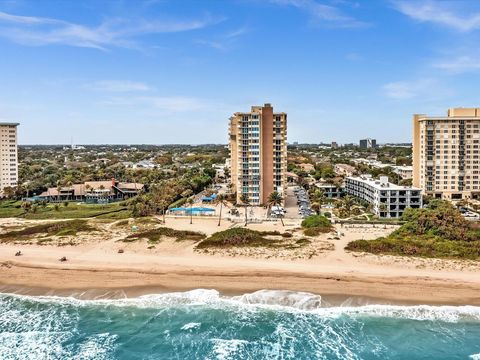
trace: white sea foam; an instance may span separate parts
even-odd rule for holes
[[[202,323],[198,323],[193,322],[189,323],[188,323],[182,326],[181,329],[182,330],[186,331],[200,328],[201,324]]]
[[[287,307],[303,310],[311,310],[321,308],[322,302],[321,296],[309,293],[279,290],[262,290],[230,298],[233,301],[237,301],[244,304],[257,305],[263,305]]]
[[[82,300],[70,297],[40,296],[36,297],[23,295],[0,294],[0,301],[7,297],[41,303],[52,303],[74,306],[116,306],[121,307],[130,306],[142,308],[155,308],[187,306],[229,307],[241,307],[246,310],[265,309],[292,312],[304,312],[314,314],[323,318],[334,318],[342,316],[357,317],[372,316],[434,321],[455,322],[462,320],[469,320],[480,321],[480,307],[472,306],[441,306],[421,305],[411,306],[389,305],[376,305],[327,307],[321,308],[321,297],[311,293],[274,290],[263,290],[238,296],[229,297],[223,296],[216,290],[198,289],[192,291],[145,295],[136,298],[89,300]]]
[[[214,343],[213,349],[213,353],[214,359],[223,360],[233,359],[238,357],[240,351],[248,342],[244,340],[230,339],[211,339],[210,341]],[[207,359],[212,359],[212,356],[207,356]]]
[[[469,356],[470,359],[475,360],[480,360],[480,353],[476,353],[478,354],[473,354]]]

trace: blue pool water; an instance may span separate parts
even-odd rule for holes
[[[276,291],[262,291],[235,297],[223,297],[213,290],[197,290],[188,292],[151,295],[119,300],[80,300],[72,298],[40,297],[0,294],[0,359],[261,359],[447,359],[480,360],[480,308],[467,306],[406,306],[372,305],[356,307],[322,307],[319,297],[311,294]]]

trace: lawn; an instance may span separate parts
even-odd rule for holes
[[[28,219],[68,219],[87,218],[92,217],[108,219],[124,219],[132,216],[130,211],[124,203],[120,202],[102,205],[96,204],[87,204],[70,202],[66,207],[63,203],[59,204],[57,208],[53,204],[49,204],[46,206],[38,206],[35,212],[32,211],[26,212],[22,209],[20,201],[4,201],[0,201],[0,218],[17,217]]]

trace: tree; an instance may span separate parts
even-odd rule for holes
[[[57,189],[56,187],[57,193],[57,202],[60,202],[61,196],[61,189],[62,189],[60,181],[58,181],[57,184]]]
[[[28,201],[23,201],[25,202],[22,202],[21,206],[23,210],[24,210],[26,214],[27,213],[31,210],[32,206],[32,203]]]
[[[272,206],[281,206],[283,202],[283,198],[280,193],[276,192],[278,191],[274,191],[270,194],[269,195],[267,201],[269,208],[271,209]],[[284,225],[283,218],[283,214],[280,218],[282,225],[283,227]]]
[[[15,188],[11,187],[12,186],[8,186],[3,189],[3,196],[8,199],[10,199],[14,197],[15,193]]]
[[[247,214],[249,204],[250,206],[250,201],[248,195],[245,193],[243,193],[240,198],[242,205],[245,209],[245,224],[244,226],[246,227],[248,223],[248,218]]]
[[[190,205],[190,224],[193,224],[193,213],[192,209],[194,202],[193,198],[191,197],[189,197],[186,201],[186,203]]]
[[[318,208],[317,213],[320,214],[322,205],[325,203],[326,199],[325,193],[323,190],[319,189],[315,190],[312,196],[313,203],[318,205],[314,206],[317,208]]]
[[[226,200],[226,196],[224,194],[220,194],[216,197],[215,202],[215,203],[220,205],[219,217],[218,226],[222,225],[221,224],[222,210],[223,206],[227,206],[228,204]]]

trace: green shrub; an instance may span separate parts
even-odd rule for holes
[[[329,219],[322,215],[312,215],[314,216],[310,216],[303,220],[301,224],[302,228],[326,228],[330,229],[331,227],[331,223]]]
[[[347,245],[346,250],[369,252],[377,254],[384,254],[441,258],[472,259],[480,259],[480,233],[474,224],[464,219],[460,212],[449,203],[444,201],[432,200],[426,209],[408,209],[404,212],[403,219],[406,223],[387,237],[379,238],[375,240],[359,240],[351,242]]]
[[[199,249],[211,247],[221,247],[244,246],[251,246],[255,247],[260,246],[278,246],[282,240],[274,240],[266,238],[265,236],[280,235],[278,232],[261,232],[252,230],[245,228],[232,228],[214,234],[197,245]]]
[[[321,233],[325,233],[330,232],[333,228],[329,219],[322,215],[314,215],[308,217],[302,221],[301,225],[304,230],[304,234],[307,236],[317,236],[321,234]]]

